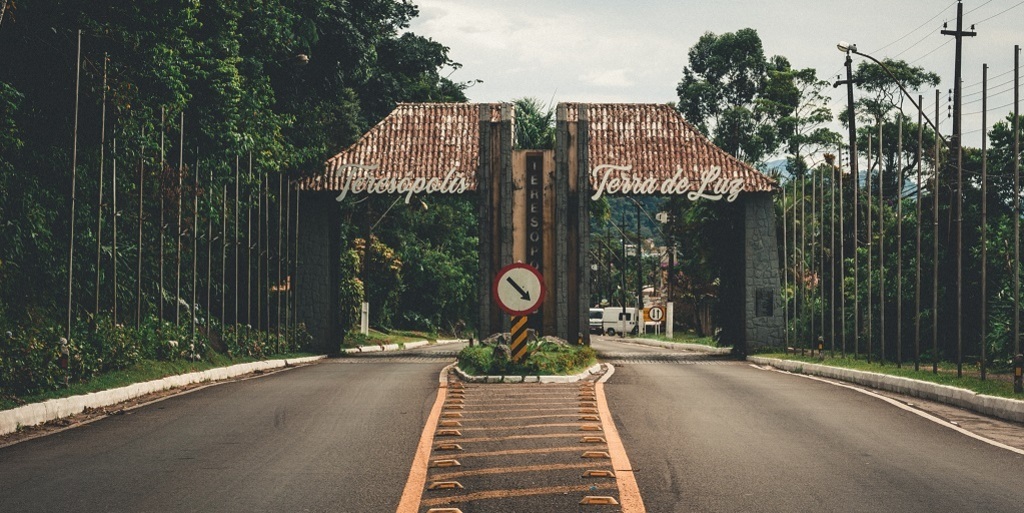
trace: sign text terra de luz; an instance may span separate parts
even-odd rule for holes
[[[683,169],[678,166],[673,176],[663,179],[642,176],[632,172],[632,166],[601,164],[592,170],[594,189],[591,199],[596,200],[606,194],[685,195],[691,201],[702,199],[715,201],[724,199],[729,202],[734,201],[743,190],[745,183],[742,178],[727,178],[722,176],[721,168],[715,166],[699,172],[699,179],[695,181],[684,175]],[[380,165],[345,164],[338,168],[333,174],[342,180],[340,192],[336,198],[340,203],[349,193],[386,194],[404,194],[406,203],[410,203],[412,195],[424,193],[460,194],[468,190],[469,181],[466,173],[451,169],[442,177],[399,177],[391,173],[377,174]]]

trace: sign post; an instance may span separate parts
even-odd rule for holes
[[[492,287],[494,297],[499,307],[511,316],[511,354],[513,362],[518,362],[525,356],[526,346],[526,331],[529,319],[529,314],[535,312],[543,302],[546,292],[542,276],[534,267],[524,263],[515,263],[502,268],[497,274]]]

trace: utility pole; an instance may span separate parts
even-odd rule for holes
[[[962,1],[958,1],[957,8],[957,25],[955,31],[941,30],[941,34],[956,37],[955,61],[953,121],[951,140],[957,163],[957,208],[956,227],[957,249],[957,322],[957,373],[958,377],[962,376],[962,258],[962,229],[963,207],[962,153],[961,142],[962,89],[961,84],[962,78],[962,42],[964,36],[974,37],[977,33],[973,31],[963,31],[963,6]]]
[[[846,80],[836,81],[833,87],[845,84],[847,88],[849,145],[849,167],[851,176],[853,180],[853,218],[852,235],[854,262],[854,315],[853,324],[854,352],[856,356],[859,352],[859,321],[858,278],[859,270],[857,246],[858,229],[859,189],[859,177],[856,132],[856,121],[853,90],[854,81],[852,75],[852,59],[851,50],[847,47],[845,64],[846,70]]]

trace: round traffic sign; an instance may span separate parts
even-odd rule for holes
[[[665,312],[663,308],[659,306],[654,306],[649,309],[648,315],[651,321],[656,322],[661,322],[665,316]]]
[[[516,316],[529,314],[536,310],[545,298],[546,292],[542,276],[535,268],[524,263],[515,263],[507,266],[499,271],[493,284],[493,294],[500,308],[510,315]]]

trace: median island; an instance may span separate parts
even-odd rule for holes
[[[477,345],[466,347],[458,354],[458,366],[464,374],[471,376],[533,376],[552,375],[563,376],[579,374],[586,371],[596,364],[596,353],[591,347],[570,345],[563,340],[553,337],[531,338],[526,347],[525,354],[517,361],[513,361],[509,344],[510,336],[507,332],[490,336]]]

